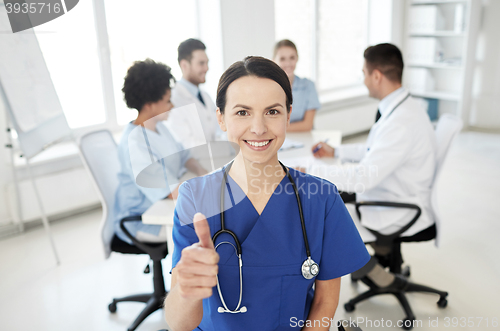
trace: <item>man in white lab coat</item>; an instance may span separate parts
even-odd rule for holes
[[[168,128],[173,132],[185,148],[189,148],[206,144],[207,142],[215,140],[218,126],[216,118],[216,106],[208,94],[200,89],[199,85],[205,82],[205,77],[208,70],[208,58],[205,51],[206,47],[200,40],[194,39],[187,39],[180,44],[178,48],[178,61],[182,71],[182,77],[177,83],[174,89],[172,89],[172,101],[175,108],[170,111],[170,115],[167,124]]]
[[[407,89],[402,86],[403,59],[400,50],[392,44],[380,44],[366,48],[364,55],[365,60],[363,70],[365,77],[364,82],[368,89],[370,97],[381,100],[375,123],[371,129],[366,144],[341,145],[337,149],[320,142],[313,147],[315,157],[337,157],[342,160],[359,162],[354,166],[340,169],[334,167],[322,168],[318,166],[311,168],[312,173],[330,180],[338,186],[339,190],[352,193],[341,195],[346,203],[350,200],[367,201],[381,201],[402,202],[416,204],[422,209],[422,214],[415,224],[402,234],[409,237],[434,225],[430,203],[430,191],[436,167],[436,154],[437,150],[435,134],[429,118],[425,110],[418,101],[411,97]],[[393,233],[405,226],[415,214],[414,210],[384,207],[366,207],[361,209],[363,227],[353,212],[353,218],[364,241],[371,242],[376,238],[365,227],[387,234]]]

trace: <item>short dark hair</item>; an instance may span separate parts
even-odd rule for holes
[[[197,39],[190,38],[182,42],[178,47],[178,63],[180,64],[181,60],[184,59],[190,62],[192,58],[192,53],[196,50],[206,50],[206,45],[205,47],[204,43]]]
[[[219,81],[216,100],[216,104],[222,114],[223,114],[226,103],[226,93],[228,88],[231,83],[240,78],[246,76],[253,76],[271,79],[280,85],[286,94],[286,106],[287,112],[290,112],[290,106],[293,101],[292,92],[290,82],[288,77],[284,71],[277,64],[270,60],[259,56],[248,56],[242,61],[235,62],[224,72]]]
[[[273,58],[275,58],[279,49],[283,47],[289,47],[294,49],[298,56],[298,53],[296,45],[291,41],[287,39],[285,39],[278,41],[275,45],[273,54]]]
[[[364,53],[364,57],[366,61],[366,65],[370,75],[374,69],[378,69],[381,73],[391,81],[401,83],[404,65],[402,54],[398,47],[389,43],[385,43],[372,46],[367,48]]]
[[[162,99],[167,91],[171,88],[170,83],[171,81],[175,82],[175,79],[171,73],[171,68],[163,63],[156,62],[149,58],[144,61],[137,61],[128,69],[127,74],[124,80],[124,84],[122,90],[124,94],[124,100],[129,108],[134,108],[140,111],[145,104],[158,101]]]

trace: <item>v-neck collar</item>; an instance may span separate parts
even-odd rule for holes
[[[288,177],[285,172],[285,175],[275,189],[268,200],[264,208],[261,213],[258,212],[252,202],[249,198],[248,196],[234,179],[228,173],[227,175],[230,179],[243,194],[248,201],[252,207],[255,213],[260,217],[263,215],[270,203],[274,196],[276,191],[279,187],[283,186],[283,181],[288,178]],[[232,196],[232,192],[230,190],[229,193]],[[231,197],[232,201],[234,199]],[[225,171],[225,168],[222,170]]]

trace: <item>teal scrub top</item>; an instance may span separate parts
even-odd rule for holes
[[[197,330],[295,330],[293,321],[307,319],[314,295],[313,286],[315,279],[324,280],[334,279],[358,270],[368,262],[370,256],[335,186],[328,181],[290,169],[290,173],[297,186],[302,204],[307,234],[312,257],[320,266],[320,271],[316,278],[308,280],[302,276],[301,265],[307,258],[296,197],[292,186],[287,176],[283,178],[260,215],[238,185],[228,176],[225,193],[225,227],[235,233],[242,247],[243,292],[241,305],[247,307],[247,313],[220,313],[216,310],[222,306],[217,287],[213,287],[213,296],[203,300],[203,318]],[[192,222],[195,212],[203,212],[207,217],[212,237],[220,228],[220,193],[223,174],[223,169],[208,175],[191,179],[181,185],[174,215],[173,241],[175,246],[172,258],[172,267],[176,266],[180,259],[182,250],[198,241]],[[225,244],[216,249],[220,256],[218,276],[224,299],[229,309],[235,309],[239,299],[239,275],[238,260],[233,246]],[[215,245],[222,241],[235,242],[230,235],[224,234],[218,237]]]
[[[132,243],[119,226],[119,222],[125,217],[141,215],[156,201],[166,198],[171,193],[170,186],[175,186],[185,170],[184,165],[190,157],[189,151],[184,149],[181,143],[177,141],[164,124],[160,122],[156,127],[157,132],[151,131],[140,126],[129,123],[125,128],[118,147],[118,154],[121,167],[118,177],[119,183],[116,191],[113,209],[113,214],[115,225],[115,232],[120,239],[132,245]],[[136,222],[127,222],[125,225],[128,231],[135,237],[138,231],[158,235],[161,229],[161,225],[148,225],[136,220]],[[146,179],[141,182],[137,182],[138,175],[151,164],[163,160],[161,167],[154,168]]]
[[[307,110],[314,109],[319,110],[320,106],[321,106],[315,86],[314,82],[306,78],[302,78],[295,76],[292,86],[292,95],[293,97],[292,112],[290,116],[290,122],[302,121]]]

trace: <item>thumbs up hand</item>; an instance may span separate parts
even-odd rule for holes
[[[214,249],[214,247],[210,231],[210,228],[205,216],[201,213],[197,213],[194,215],[193,222],[195,230],[195,231],[199,240],[200,247]]]
[[[179,286],[181,296],[188,299],[200,300],[212,296],[212,289],[217,283],[217,279],[219,255],[214,248],[210,232],[210,228],[205,216],[201,212],[194,215],[193,223],[199,242],[183,249],[181,254],[181,258],[176,267],[178,275],[177,278],[177,283]]]

